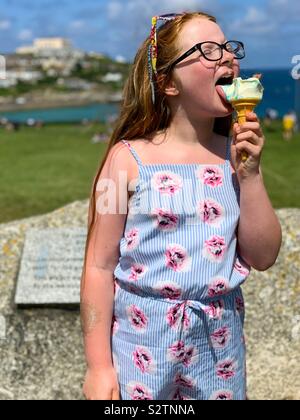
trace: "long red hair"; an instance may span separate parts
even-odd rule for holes
[[[123,100],[120,113],[109,141],[105,155],[98,169],[93,183],[90,200],[88,224],[88,232],[85,253],[85,262],[91,233],[95,220],[95,195],[97,183],[106,160],[112,147],[123,139],[132,140],[143,138],[151,139],[156,132],[168,128],[170,124],[171,116],[170,110],[164,93],[164,88],[172,78],[172,72],[168,72],[169,64],[177,58],[180,53],[177,41],[180,33],[185,23],[195,18],[204,18],[216,23],[216,18],[205,13],[197,12],[193,13],[185,13],[162,25],[157,32],[157,46],[158,50],[157,67],[157,74],[158,88],[156,90],[156,99],[155,104],[152,103],[151,94],[150,78],[148,71],[148,50],[151,38],[147,38],[140,47],[136,55],[128,78],[123,91]],[[232,116],[222,118],[216,118],[214,129],[215,133],[228,137],[232,121]]]

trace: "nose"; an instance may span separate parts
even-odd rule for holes
[[[220,61],[221,66],[222,65],[226,65],[232,67],[235,59],[235,55],[233,53],[229,52],[224,48],[223,51],[223,56]]]

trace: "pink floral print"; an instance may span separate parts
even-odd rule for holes
[[[200,181],[205,185],[209,186],[213,188],[219,187],[223,185],[224,174],[223,170],[219,167],[215,165],[211,165],[209,166],[205,166],[205,167],[198,170],[197,170],[196,174]]]
[[[174,363],[181,363],[186,367],[187,367],[196,362],[198,358],[198,355],[196,347],[192,345],[187,345],[186,347],[184,343],[181,339],[180,341],[176,342],[168,348],[167,353],[167,360]]]
[[[130,251],[134,249],[138,246],[139,240],[139,230],[135,228],[132,228],[132,229],[125,233],[126,246],[128,251]]]
[[[190,389],[194,387],[196,383],[196,380],[191,377],[187,375],[183,375],[183,374],[179,372],[175,374],[174,382],[175,384],[182,387],[190,388]]]
[[[170,171],[162,171],[155,173],[152,179],[152,186],[161,193],[163,194],[172,195],[179,191],[182,187],[183,185],[183,181],[181,177],[177,174]]]
[[[229,287],[227,279],[220,277],[215,277],[211,282],[208,287],[208,296],[212,298],[218,296],[227,294],[229,291]]]
[[[173,306],[168,309],[166,319],[168,324],[171,328],[187,330],[189,327],[190,323],[190,319],[186,310],[186,302],[182,302],[184,303],[179,303]]]
[[[218,390],[220,391],[215,391],[210,398],[210,400],[233,400],[233,392],[229,390]]]
[[[132,327],[136,332],[140,333],[144,333],[146,330],[148,319],[144,312],[139,308],[135,305],[131,305],[126,308],[127,317]]]
[[[153,400],[153,398],[152,391],[144,384],[140,382],[132,381],[127,384],[126,389],[127,392],[130,396],[132,400]]]
[[[232,359],[228,359],[218,362],[216,368],[217,376],[224,380],[227,380],[235,376],[236,372],[236,362]]]
[[[205,241],[203,251],[203,256],[212,262],[215,262],[220,263],[223,261],[227,247],[225,242],[225,238],[217,235],[214,235],[207,240]]]
[[[133,357],[134,365],[143,373],[153,373],[155,370],[155,362],[150,351],[146,347],[142,346],[138,346],[133,353]]]
[[[234,266],[234,270],[238,271],[242,276],[248,276],[250,273],[250,266],[245,263],[242,263],[242,260],[238,257],[236,257],[236,260]]]
[[[221,320],[223,315],[224,309],[224,301],[222,300],[216,300],[211,302],[210,302],[208,306],[204,309],[204,312],[208,315],[210,319],[219,320]]]
[[[161,208],[159,208],[152,211],[152,216],[154,216],[155,217],[154,222],[154,226],[161,231],[165,232],[169,232],[174,231],[177,229],[179,221],[179,216],[175,214],[171,211],[168,211]]]
[[[181,298],[182,292],[182,291],[179,285],[173,282],[159,282],[153,287],[154,291],[158,293],[164,298],[172,300],[177,300]]]
[[[240,286],[250,272],[250,268],[237,249],[237,230],[240,214],[240,209],[235,190],[232,186],[232,169],[229,161],[223,165],[160,165],[143,163],[132,149],[140,169],[139,191],[144,194],[134,194],[132,202],[128,204],[132,217],[126,225],[120,249],[121,255],[115,271],[120,286],[112,326],[113,350],[118,358],[121,399],[150,400],[164,398],[177,401],[193,399],[230,400],[244,399],[246,381],[244,377],[245,348],[243,338],[243,318],[244,304]],[[140,207],[142,198],[146,199],[145,206]],[[230,151],[227,147],[227,158]]]
[[[216,349],[222,349],[226,347],[230,338],[230,332],[229,328],[225,326],[226,327],[222,327],[213,332],[210,336],[211,343],[213,348]]]
[[[186,250],[181,246],[177,244],[170,244],[167,249],[165,253],[166,261],[166,266],[171,269],[177,272],[184,271],[186,271],[190,269],[191,262],[191,258],[188,255]]]
[[[188,396],[184,394],[180,388],[177,388],[174,393],[173,393],[169,396],[169,400],[190,400],[192,399]]]
[[[147,272],[148,268],[142,264],[134,263],[131,268],[131,272],[129,276],[129,280],[132,281],[136,281],[142,277]]]
[[[197,208],[197,212],[202,222],[214,227],[219,227],[223,221],[225,216],[225,211],[224,209],[219,203],[212,199],[205,199],[199,203]]]

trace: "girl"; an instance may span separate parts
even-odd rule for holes
[[[260,164],[264,138],[257,115],[250,113],[246,124],[233,126],[233,138],[228,137],[233,109],[218,95],[217,84],[230,83],[239,73],[238,60],[245,56],[243,45],[240,41],[227,41],[214,17],[201,13],[184,13],[153,17],[151,35],[139,49],[125,89],[123,107],[104,160],[94,180],[91,198],[81,293],[81,311],[88,368],[83,389],[86,399],[180,400],[189,399],[203,400],[246,399],[245,345],[243,335],[244,303],[240,286],[248,276],[251,267],[263,271],[275,264],[281,242],[281,228],[265,189]],[[244,150],[249,155],[246,163],[240,159]],[[157,20],[162,20],[163,24],[157,32]]]

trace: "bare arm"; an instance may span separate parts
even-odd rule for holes
[[[82,328],[84,336],[84,342],[86,362],[89,369],[98,370],[103,368],[112,367],[112,363],[110,339],[111,335],[111,327],[113,312],[114,293],[113,274],[107,270],[97,270],[93,271],[89,268],[88,275],[88,281],[85,282],[85,287],[81,294],[81,312]]]
[[[248,264],[257,270],[262,271],[266,270],[274,264],[278,256],[282,240],[282,236],[281,227],[265,188],[261,171],[256,177],[246,178],[240,181],[240,220],[238,228],[238,251]]]
[[[239,182],[240,186],[240,219],[238,229],[238,243],[237,250],[244,260],[251,266],[260,271],[266,270],[274,264],[279,253],[282,239],[281,227],[278,219],[274,211],[263,182],[263,176],[260,163],[263,149],[265,142],[265,137],[259,119],[255,113],[251,112],[246,114],[246,122],[242,124],[235,123],[233,127],[233,143],[231,147],[232,158]],[[242,161],[241,152],[247,152],[248,158],[245,163]]]
[[[97,371],[113,367],[111,349],[111,331],[114,301],[114,271],[119,259],[119,246],[124,230],[127,214],[124,210],[127,206],[120,202],[120,196],[127,199],[127,180],[124,182],[124,173],[126,173],[126,157],[128,160],[128,151],[123,149],[127,146],[118,144],[113,147],[97,182],[97,190],[95,200],[95,220],[87,247],[87,252],[81,280],[81,315],[85,352],[88,368]],[[91,205],[90,203],[89,224],[91,220]],[[119,189],[125,189],[119,195]]]

